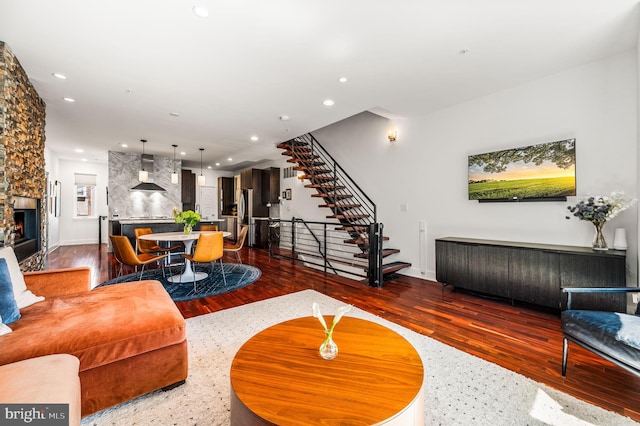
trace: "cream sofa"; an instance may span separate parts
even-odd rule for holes
[[[79,375],[79,361],[76,357],[66,354],[57,354],[28,359],[0,366],[0,393],[0,403],[7,404],[69,404],[68,425],[72,426],[80,424],[81,414],[81,395]],[[8,417],[6,413],[0,413],[0,424]]]

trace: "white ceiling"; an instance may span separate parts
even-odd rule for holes
[[[61,157],[105,161],[109,150],[141,152],[140,139],[147,139],[145,153],[172,156],[174,143],[187,154],[183,159],[199,165],[202,146],[205,166],[220,162],[229,169],[241,163],[281,156],[274,144],[367,110],[406,118],[427,113],[635,47],[638,39],[638,0],[182,0],[0,0],[0,37],[16,55],[47,106],[46,145]],[[208,8],[209,18],[198,18],[191,9],[197,4]],[[65,81],[52,77],[54,71],[69,76]],[[335,105],[327,108],[322,101],[333,98]],[[64,102],[62,97],[73,97],[76,103]],[[341,76],[349,77],[346,83],[337,82]],[[280,121],[281,115],[289,115],[290,121]],[[252,134],[260,138],[252,143]]]

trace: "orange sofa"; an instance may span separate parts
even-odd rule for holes
[[[174,303],[158,281],[140,281],[107,286],[90,290],[90,269],[83,267],[25,273],[24,278],[28,289],[46,299],[20,310],[21,318],[9,325],[13,332],[0,337],[0,365],[45,355],[62,353],[71,354],[80,360],[79,374],[81,386],[81,412],[83,417],[149,392],[183,383],[188,374],[186,323]]]

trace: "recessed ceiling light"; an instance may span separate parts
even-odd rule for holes
[[[74,150],[76,151],[74,152],[79,153],[83,153],[84,151],[83,149],[79,148]]]
[[[122,142],[121,147],[126,148],[129,146],[125,143],[123,143]]]
[[[338,82],[342,83],[346,83],[348,80],[348,78],[346,77],[340,77],[338,80]]]
[[[82,158],[81,161],[85,162],[88,160],[86,158]]]
[[[207,169],[212,169],[212,166],[207,166]]]
[[[282,121],[287,121],[291,118],[288,115],[284,114],[279,117],[279,119]]]
[[[52,75],[56,78],[64,80],[68,79],[67,78],[67,76],[61,73],[52,73]]]
[[[332,106],[336,103],[334,101],[330,99],[325,99],[327,100],[323,101],[323,105],[328,106]]]
[[[64,101],[72,103],[75,102],[75,99],[68,97],[64,97],[63,99]]]
[[[185,154],[186,156],[186,152],[182,151],[181,153],[180,151],[180,155],[184,156]]]
[[[216,166],[220,166],[220,163],[218,162],[215,163]]]
[[[255,141],[254,142],[259,140],[259,138],[258,137],[254,135],[255,136],[251,136],[251,141]]]
[[[226,160],[231,161],[232,161],[234,160],[230,157]]]
[[[209,10],[204,7],[199,5],[195,5],[193,8],[193,13],[197,16],[203,18],[205,18],[209,16]]]

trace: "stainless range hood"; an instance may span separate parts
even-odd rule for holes
[[[142,182],[137,185],[131,188],[131,191],[166,191],[165,189],[156,184],[152,182]]]
[[[155,192],[159,191],[164,192],[166,190],[153,182],[154,160],[153,155],[143,154],[141,160],[142,168],[148,172],[148,182],[141,182],[130,189],[132,191],[148,191]]]

